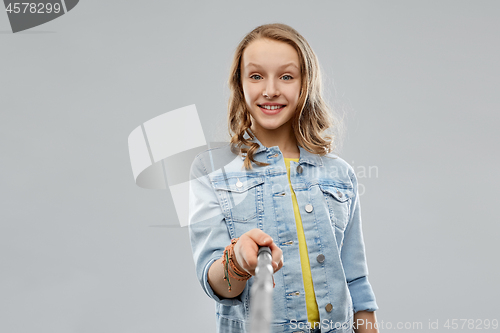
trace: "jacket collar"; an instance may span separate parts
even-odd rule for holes
[[[315,166],[323,166],[323,162],[320,156],[316,154],[310,152],[305,149],[298,143],[298,147],[300,152],[299,164],[306,163]],[[254,134],[254,140],[250,140],[259,144],[259,148],[254,152],[254,157],[257,161],[257,156],[265,152],[271,155],[276,153],[276,152],[280,151],[278,146],[267,147],[262,144],[251,130],[250,128],[247,130]],[[246,131],[243,136],[247,139],[251,139],[248,133]],[[240,156],[243,161],[247,154],[245,153],[241,153]],[[247,148],[249,147],[243,144],[243,146]]]

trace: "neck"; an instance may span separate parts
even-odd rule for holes
[[[280,128],[272,131],[261,130],[250,128],[254,134],[263,145],[267,147],[278,146],[284,157],[289,158],[298,158],[300,155],[300,151],[297,144],[297,141],[294,134],[292,130],[285,131]]]

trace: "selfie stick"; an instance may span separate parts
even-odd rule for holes
[[[252,286],[251,292],[250,313],[250,333],[269,333],[272,313],[273,272],[271,251],[269,247],[260,247],[258,254],[258,263],[255,272],[255,281]]]

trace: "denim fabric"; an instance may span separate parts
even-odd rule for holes
[[[253,277],[249,279],[243,292],[233,299],[221,299],[214,293],[207,280],[208,269],[214,261],[221,257],[225,247],[231,240],[254,228],[258,228],[270,235],[283,252],[284,266],[274,276],[272,333],[308,332],[307,314],[294,212],[284,158],[278,146],[264,147],[256,137],[259,147],[254,155],[255,160],[271,164],[267,166],[253,165],[253,170],[246,170],[243,166],[244,154],[237,155],[231,151],[231,145],[209,149],[197,155],[191,166],[189,221],[189,232],[197,276],[205,293],[216,301],[216,313],[217,333],[247,332],[250,304],[250,292],[253,282]],[[374,311],[378,309],[373,291],[367,278],[368,272],[362,230],[357,178],[351,166],[339,157],[331,153],[323,157],[311,153],[300,146],[300,162],[290,161],[290,179],[298,203],[307,244],[315,293],[320,315],[320,332],[352,332],[353,313],[361,310]]]

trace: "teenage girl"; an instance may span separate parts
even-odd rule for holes
[[[305,39],[295,29],[283,24],[266,24],[256,28],[243,38],[236,50],[230,74],[229,127],[231,142],[225,146],[207,150],[197,155],[191,167],[189,231],[197,275],[204,291],[216,301],[217,332],[246,332],[250,306],[250,297],[259,246],[269,246],[272,252],[274,276],[272,332],[377,332],[375,312],[378,308],[373,291],[367,277],[368,273],[362,232],[357,178],[351,166],[332,153],[335,136],[325,133],[338,124],[322,97],[319,65],[315,54]]]

